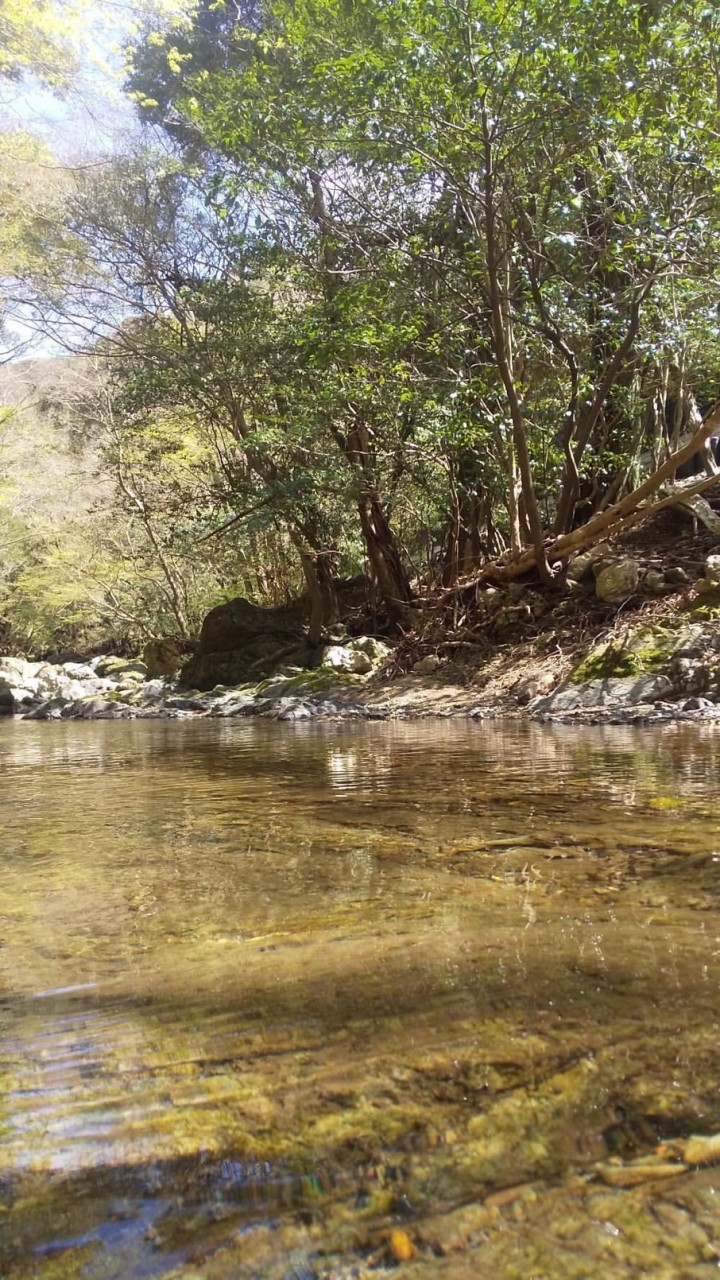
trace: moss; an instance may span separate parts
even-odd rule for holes
[[[353,674],[340,672],[331,668],[319,667],[314,669],[302,671],[296,675],[287,677],[271,677],[260,682],[255,688],[256,693],[261,694],[270,689],[276,694],[282,696],[319,693],[329,691],[342,686],[352,688],[364,683],[363,677]]]
[[[720,620],[720,586],[712,590],[692,598],[685,606],[685,611],[694,619],[702,621],[707,620]]]
[[[572,684],[581,684],[594,680],[629,676],[639,674],[642,670],[638,656],[623,646],[617,646],[610,642],[605,644],[594,650],[583,660],[571,675]]]
[[[666,628],[649,628],[645,627],[618,640],[607,642],[591,651],[570,676],[573,684],[580,684],[593,680],[637,676],[648,673],[662,672],[678,643],[678,633]]]

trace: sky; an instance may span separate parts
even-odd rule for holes
[[[30,77],[18,83],[5,83],[0,94],[0,130],[26,130],[41,136],[62,164],[103,163],[141,133],[131,102],[122,93],[123,46],[131,39],[134,27],[148,11],[171,16],[188,8],[181,0],[145,0],[142,9],[139,3],[124,3],[120,0],[88,0],[87,21],[83,21],[78,38],[72,41],[78,63],[78,74],[71,88],[61,98]],[[0,336],[0,360],[55,354],[63,348],[47,336],[40,334],[18,314],[7,320],[4,336]],[[72,341],[72,333],[65,338]]]

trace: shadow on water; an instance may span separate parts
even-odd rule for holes
[[[227,1277],[371,1274],[400,1260],[387,1243],[393,1228],[413,1241],[407,1276],[460,1275],[493,1275],[538,1274],[545,1247],[554,1250],[549,1276],[640,1274],[628,1252],[610,1255],[591,1223],[648,1211],[645,1189],[599,1188],[597,1169],[644,1159],[660,1143],[720,1129],[716,1063],[720,937],[716,936],[720,847],[715,801],[720,735],[711,728],[574,730],[512,725],[275,726],[265,723],[92,723],[1,726],[0,753],[6,819],[0,837],[0,1254],[10,1278]],[[715,1193],[711,1169],[668,1204],[655,1200],[643,1266],[663,1267],[667,1223],[683,1195],[682,1266],[709,1267],[705,1199]],[[514,1208],[500,1222],[493,1195]],[[637,1237],[629,1218],[621,1240]]]

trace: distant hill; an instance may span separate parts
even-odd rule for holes
[[[0,502],[15,515],[23,519],[46,524],[75,515],[82,515],[107,492],[111,482],[100,474],[100,459],[97,444],[79,429],[78,401],[84,390],[90,392],[101,377],[93,361],[85,357],[68,356],[10,362],[0,368],[0,407],[9,411],[0,423]]]

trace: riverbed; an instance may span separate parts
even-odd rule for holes
[[[9,1279],[235,1280],[398,1275],[414,1278],[717,1276],[720,1257],[720,1169],[683,1161],[689,1137],[720,1132],[719,728],[717,724],[587,728],[515,723],[285,724],[203,721],[0,722],[0,1274]]]

